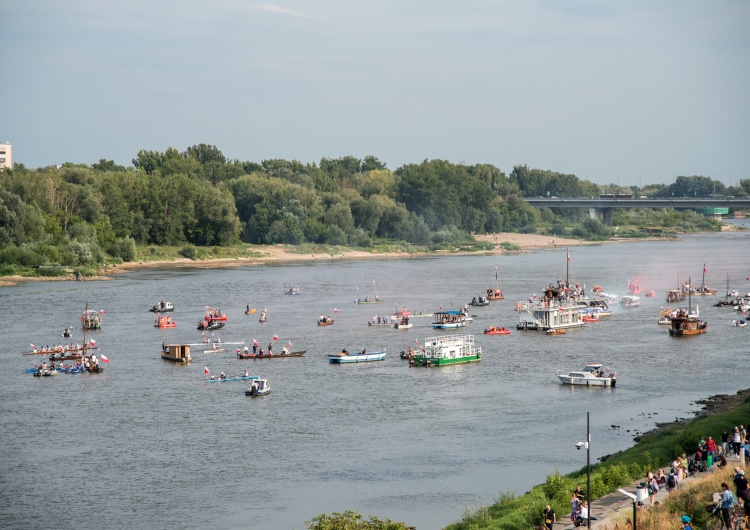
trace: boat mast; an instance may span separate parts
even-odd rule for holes
[[[570,249],[566,248],[566,283],[565,288],[567,289],[569,286],[569,262],[570,264],[569,250]]]
[[[701,290],[704,291],[705,291],[705,276],[706,268],[705,263],[704,261],[703,274]]]
[[[499,291],[498,274],[498,268],[496,265],[494,268],[496,283],[496,284],[495,290],[497,294],[498,289]]]
[[[688,295],[689,303],[688,318],[692,310],[691,302],[692,286],[692,281],[690,277],[689,278],[689,282]]]
[[[86,341],[86,332],[88,312],[88,305],[86,302],[83,323],[83,354],[85,355],[87,349],[86,346],[87,342]]]

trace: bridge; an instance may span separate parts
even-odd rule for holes
[[[750,197],[705,197],[655,198],[623,198],[619,197],[613,198],[590,198],[524,197],[524,201],[535,207],[562,208],[588,208],[591,218],[600,220],[611,227],[614,208],[651,208],[658,209],[664,208],[683,209],[700,209],[731,208],[735,209],[750,208]]]

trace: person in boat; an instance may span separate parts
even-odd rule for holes
[[[345,349],[347,348],[342,348],[341,353],[347,355],[348,355],[349,352]]]
[[[269,343],[268,346],[268,354],[271,355],[272,355],[272,343]]]
[[[322,313],[319,317],[319,321],[322,322],[326,321],[324,320],[325,318],[323,314]]]
[[[163,341],[162,346],[162,351],[165,352],[167,351],[166,343],[167,342]]]
[[[249,351],[249,349],[246,344],[244,347],[244,354],[247,355],[248,355]]]
[[[247,304],[246,308],[246,312],[249,312],[250,311],[249,304]]]
[[[254,343],[253,346],[253,354],[257,354],[258,353],[257,350],[258,347],[257,343]]]
[[[287,346],[282,346],[282,349],[281,354],[284,355],[288,354],[289,352],[289,350],[285,347]]]
[[[258,353],[259,356],[264,356],[264,351],[261,347]]]
[[[248,377],[249,375],[247,368],[242,374],[242,377]]]
[[[220,377],[220,379],[224,380],[225,378],[226,380],[226,376],[224,372],[221,372]]]
[[[366,354],[366,350],[367,349],[363,348],[360,353],[361,355],[365,355]]]

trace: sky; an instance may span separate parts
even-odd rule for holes
[[[227,158],[257,162],[274,157],[316,164],[323,158],[376,156],[391,169],[432,158],[467,164],[490,163],[509,173],[517,164],[566,173],[601,184],[640,185],[672,182],[677,175],[703,175],[731,184],[750,176],[750,5],[747,0],[361,0],[279,0],[275,4],[239,0],[0,0],[0,141],[13,143],[14,162],[34,168],[69,162],[91,164],[105,158],[128,167],[140,150],[184,149],[202,143],[216,146]]]

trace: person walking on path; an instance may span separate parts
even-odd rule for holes
[[[553,530],[553,526],[556,521],[556,515],[554,511],[549,504],[548,504],[543,512],[544,524],[549,530]]]
[[[722,483],[721,510],[724,523],[727,529],[731,529],[730,510],[735,505],[735,501],[727,483]]]

